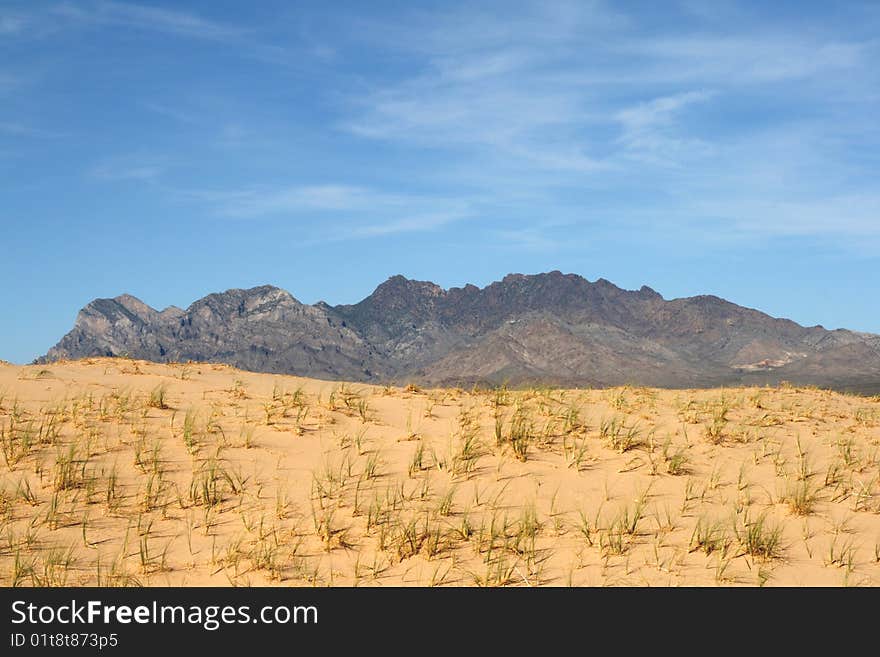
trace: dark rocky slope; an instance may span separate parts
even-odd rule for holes
[[[646,286],[637,291],[624,290],[603,279],[592,283],[577,275],[552,272],[535,275],[513,274],[482,289],[472,285],[445,290],[432,283],[392,276],[363,301],[353,305],[302,304],[284,290],[269,286],[211,294],[183,310],[174,307],[158,312],[130,295],[93,301],[79,313],[73,329],[39,361],[96,356],[127,356],[156,361],[219,361],[251,370],[360,381],[416,381],[427,384],[540,383],[567,385],[615,385],[628,383],[666,387],[694,387],[787,381],[866,392],[880,392],[880,336],[850,331],[806,327],[707,295],[668,301]]]

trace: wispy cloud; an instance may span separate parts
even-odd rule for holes
[[[653,128],[659,125],[668,124],[674,115],[689,105],[707,100],[712,97],[712,92],[702,91],[689,91],[682,93],[653,99],[625,109],[618,112],[615,118],[623,124],[628,132],[637,133]]]
[[[731,195],[719,200],[699,199],[689,207],[689,215],[709,220],[704,224],[708,229],[713,225],[724,228],[726,232],[738,232],[750,235],[781,236],[822,236],[880,238],[880,195],[867,193],[828,196],[816,199],[737,199]]]
[[[342,184],[315,185],[280,187],[259,186],[236,190],[188,190],[180,193],[183,198],[209,204],[217,215],[240,219],[285,218],[299,221],[303,227],[313,226],[324,236],[318,241],[376,237],[400,233],[432,230],[473,215],[472,202],[468,200],[429,196],[389,193],[361,186]],[[336,231],[327,231],[328,220],[338,227]]]
[[[57,14],[73,20],[97,24],[114,25],[158,32],[192,38],[220,41],[236,40],[246,34],[242,29],[210,20],[194,13],[139,4],[120,2],[102,1],[82,3],[64,3],[54,9]]]
[[[479,10],[452,12],[440,18],[416,15],[396,26],[371,26],[372,38],[391,38],[395,48],[403,48],[417,56],[418,70],[414,75],[367,91],[351,101],[356,114],[342,126],[356,135],[373,139],[395,140],[440,149],[455,147],[517,162],[528,167],[586,173],[602,167],[582,132],[603,119],[588,102],[589,91],[553,80],[561,63],[569,59],[580,41],[627,25],[626,19],[600,3],[579,3],[527,4],[504,18],[481,16]]]
[[[41,14],[39,31],[50,32],[75,27],[110,28],[125,28],[142,32],[211,43],[234,46],[238,55],[270,64],[294,69],[302,67],[302,58],[307,55],[317,59],[327,56],[325,52],[319,52],[307,44],[281,45],[267,41],[261,37],[259,28],[210,19],[204,13],[137,3],[108,0],[82,0],[64,2]]]
[[[843,234],[854,240],[870,231],[875,209],[869,187],[875,167],[876,109],[880,94],[873,62],[880,56],[880,40],[862,31],[828,29],[814,22],[805,30],[727,2],[724,18],[694,2],[677,3],[662,18],[603,2],[465,3],[434,8],[408,8],[382,18],[380,12],[347,12],[330,31],[306,30],[293,20],[281,27],[225,22],[205,3],[197,10],[113,0],[85,0],[57,5],[51,14],[70,24],[195,40],[260,61],[249,93],[236,98],[209,85],[173,97],[159,93],[140,101],[140,109],[175,122],[201,161],[214,157],[219,180],[228,181],[236,166],[217,156],[218,150],[234,149],[236,158],[248,162],[248,174],[262,170],[266,183],[219,185],[177,196],[202,204],[210,215],[234,218],[290,218],[305,224],[333,219],[350,236],[377,236],[416,230],[435,230],[465,217],[475,217],[511,244],[544,248],[557,243],[545,220],[562,217],[575,228],[619,221],[628,228],[653,223],[673,231],[711,231],[756,237]],[[154,182],[168,178],[165,162],[136,159],[97,166],[88,173],[95,180]],[[300,105],[280,107],[294,96],[277,64],[289,61],[293,47],[319,62],[304,80],[315,93]],[[364,184],[308,184],[309,175],[291,161],[291,148],[307,152],[318,143],[327,150],[315,158],[322,170],[311,179],[369,181]],[[364,178],[357,171],[374,151],[383,164]],[[24,14],[24,25],[9,23],[9,30],[26,31],[33,21]],[[4,135],[25,134],[14,124],[5,124]],[[819,213],[835,216],[834,222],[820,220]]]
[[[820,37],[768,31],[762,33],[731,36],[688,34],[683,36],[646,38],[626,38],[609,47],[613,51],[642,58],[644,65],[643,72],[655,79],[676,82],[706,81],[728,85],[743,84],[762,84],[802,80],[822,74],[851,69],[864,62],[876,46],[874,42],[844,42]]]
[[[854,118],[853,104],[877,103],[878,96],[869,65],[880,53],[878,40],[843,39],[832,32],[792,30],[780,25],[759,25],[732,5],[726,15],[741,26],[703,23],[700,30],[643,31],[638,21],[598,3],[553,6],[530,3],[507,16],[484,21],[481,8],[439,14],[406,14],[393,26],[371,25],[371,39],[389,43],[387,50],[404,52],[410,59],[406,74],[359,89],[341,126],[359,138],[389,142],[446,160],[445,168],[425,177],[478,190],[498,214],[522,197],[538,216],[619,216],[633,222],[657,222],[657,214],[637,211],[640,204],[660,202],[668,211],[667,221],[689,231],[709,200],[741,209],[719,221],[702,217],[705,229],[763,236],[814,234],[860,235],[872,225],[872,202],[847,180],[831,187],[829,180],[843,178],[846,156],[827,145],[850,143],[845,133]],[[544,247],[542,228],[519,225],[495,233],[510,242]],[[799,226],[794,218],[811,203],[789,205],[778,200],[820,196],[813,219]],[[820,107],[827,115],[814,124],[790,118]],[[833,106],[845,101],[848,122],[834,120]],[[797,126],[798,136],[787,142],[777,139]],[[596,190],[605,201],[593,200],[587,190]],[[805,167],[824,171],[824,181]],[[819,214],[836,217],[835,221],[819,221]]]
[[[637,158],[647,163],[656,164],[677,164],[695,157],[713,152],[711,146],[702,140],[677,136],[683,132],[675,129],[675,123],[680,114],[692,105],[708,101],[713,96],[713,92],[700,90],[685,92],[653,99],[619,111],[613,117],[621,124],[622,132],[618,141],[624,145],[628,156]]]
[[[188,192],[191,196],[217,204],[220,213],[232,217],[249,218],[292,213],[334,211],[361,211],[404,206],[411,200],[404,196],[385,194],[357,186],[334,184],[329,185],[277,187],[252,187],[238,190],[224,191],[204,191]]]
[[[84,173],[88,179],[103,183],[129,182],[154,184],[160,181],[172,165],[180,163],[164,155],[144,150],[102,158],[86,169]]]
[[[444,212],[412,215],[403,218],[356,228],[351,233],[356,237],[376,237],[400,233],[430,231],[454,222],[460,221],[469,217],[471,213],[463,209],[456,212]]]
[[[558,239],[550,234],[545,227],[530,228],[525,228],[509,230],[499,230],[492,232],[505,246],[530,251],[555,251],[567,244],[571,245],[571,239],[566,241]]]

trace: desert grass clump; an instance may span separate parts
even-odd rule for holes
[[[641,430],[637,424],[628,425],[620,418],[616,416],[610,419],[604,420],[600,423],[600,436],[608,441],[611,448],[621,453],[626,452],[644,445],[644,441],[641,437]]]
[[[312,471],[312,498],[317,499],[337,499],[341,497],[348,481],[352,476],[352,460],[349,454],[343,454],[339,459],[335,459],[327,452],[323,457],[319,467]]]
[[[684,446],[673,449],[670,437],[664,444],[662,448],[662,457],[667,473],[674,476],[679,476],[687,473],[689,458],[687,452],[687,448]]]
[[[63,587],[67,585],[70,571],[76,560],[73,545],[66,548],[55,546],[47,550],[42,556],[42,568],[40,574],[35,568],[35,584],[41,587]]]
[[[526,462],[528,457],[528,451],[534,437],[534,426],[524,407],[519,407],[511,419],[508,435],[508,441],[516,459],[522,462]]]
[[[346,536],[347,532],[346,528],[339,526],[335,519],[336,513],[336,509],[331,507],[318,506],[312,505],[312,517],[315,534],[321,541],[326,551],[329,552],[335,547],[348,547],[348,542]]]
[[[880,476],[876,476],[866,482],[853,476],[853,479],[858,488],[855,492],[853,503],[853,511],[880,512],[880,499],[878,499],[878,494],[874,492],[874,488],[880,481]]]
[[[362,423],[366,424],[370,419],[372,414],[372,410],[367,399],[365,398],[360,398],[356,405],[357,413]]]
[[[723,442],[726,436],[726,429],[729,421],[728,416],[730,408],[723,398],[712,410],[711,422],[704,426],[704,435],[707,441],[713,444],[719,444]]]
[[[30,554],[22,554],[22,549],[15,549],[10,578],[11,587],[17,587],[22,586],[28,579],[34,587],[39,585],[37,578],[37,556]]]
[[[267,426],[271,426],[275,424],[275,416],[279,413],[279,409],[274,402],[269,401],[262,404],[263,413],[265,418],[263,423]]]
[[[8,426],[0,426],[0,446],[6,465],[10,470],[14,470],[17,464],[23,460],[29,455],[36,438],[32,422],[23,426],[16,422],[16,415],[13,413]]]
[[[454,499],[457,488],[456,486],[451,486],[443,495],[439,500],[437,508],[437,514],[442,517],[449,517],[452,513]]]
[[[539,520],[536,506],[534,502],[523,506],[516,527],[513,537],[512,545],[512,549],[516,554],[533,557],[535,553],[535,543],[542,526]]]
[[[105,487],[104,504],[108,512],[115,512],[122,502],[122,493],[116,464],[114,463],[110,468],[106,475],[105,482]]]
[[[366,457],[361,473],[361,479],[369,481],[380,476],[380,470],[382,465],[382,461],[379,450],[376,450],[369,453]]]
[[[610,391],[608,402],[616,410],[624,411],[628,405],[628,397],[627,393],[628,391],[627,386]]]
[[[701,516],[697,521],[692,534],[690,544],[690,551],[703,551],[707,556],[715,552],[720,552],[725,556],[731,544],[731,539],[727,532],[726,526],[721,522],[716,520],[712,520],[705,516]]]
[[[254,439],[256,428],[254,425],[244,422],[241,426],[239,433],[240,445],[247,449],[251,449],[256,446]]]
[[[141,569],[144,574],[149,574],[168,570],[167,559],[168,549],[173,541],[168,541],[161,550],[152,549],[150,530],[149,529],[139,537],[139,551],[138,553]]]
[[[836,442],[836,446],[838,451],[838,455],[847,469],[853,470],[857,470],[861,457],[857,444],[853,437],[840,437]]]
[[[854,412],[853,417],[857,425],[864,427],[875,427],[880,425],[880,409],[867,407],[859,407]]]
[[[405,433],[403,438],[399,439],[403,441],[411,441],[420,439],[422,437],[415,426],[414,428],[412,408],[410,408],[407,413]]]
[[[563,422],[561,431],[565,434],[570,434],[574,432],[580,431],[585,428],[585,424],[581,416],[581,411],[577,401],[572,401],[563,413],[561,417]]]
[[[793,514],[799,516],[805,516],[813,513],[818,499],[818,490],[812,485],[808,479],[798,479],[795,481],[788,481],[786,488],[781,500],[786,503]]]
[[[836,566],[842,568],[849,573],[853,571],[855,567],[856,547],[852,539],[846,538],[841,539],[837,535],[830,541],[827,554],[824,558],[824,562],[826,566]]]
[[[425,453],[425,444],[423,440],[419,440],[410,460],[407,471],[410,478],[414,478],[418,473],[425,469],[424,457]]]
[[[168,409],[169,407],[167,403],[167,385],[163,383],[158,385],[150,392],[148,402],[148,407],[159,409]]]
[[[483,444],[478,435],[476,429],[468,427],[464,432],[460,439],[457,450],[455,450],[450,459],[450,470],[453,477],[457,477],[463,475],[466,477],[473,473],[479,460],[484,453]]]
[[[494,431],[495,443],[497,447],[503,446],[505,441],[504,432],[504,414],[500,407],[496,406],[493,412],[494,424]]]
[[[745,510],[735,518],[733,527],[735,535],[743,551],[750,556],[768,561],[780,557],[782,552],[782,526],[772,523],[765,512],[753,519],[748,510]]]
[[[31,488],[30,481],[27,477],[23,477],[17,482],[15,493],[15,498],[20,499],[33,507],[38,505],[39,501],[35,493]],[[0,492],[0,518],[12,513],[12,503]]]
[[[578,531],[582,535],[584,540],[589,547],[594,547],[594,536],[598,535],[600,524],[600,518],[602,511],[602,506],[600,504],[592,518],[588,517],[587,513],[582,509],[578,509],[579,524],[577,526]]]
[[[510,585],[516,582],[516,561],[502,553],[486,560],[484,569],[482,572],[475,570],[466,570],[466,572],[471,578],[474,585],[480,587],[502,587]]]
[[[144,474],[161,472],[162,466],[162,456],[161,451],[162,446],[159,439],[154,439],[150,445],[147,444],[146,435],[142,434],[134,445],[134,465],[140,469]]]
[[[194,455],[198,453],[200,446],[196,430],[197,413],[192,409],[189,409],[186,413],[182,429],[182,438],[185,446],[190,455]]]
[[[600,549],[605,556],[619,556],[627,553],[638,531],[638,526],[644,515],[647,496],[644,494],[632,504],[625,504],[620,507],[617,512],[605,528],[599,528],[597,520],[596,525]]]
[[[40,425],[37,432],[37,440],[40,445],[57,445],[60,439],[60,433],[64,411],[63,407],[57,407],[40,414]]]
[[[87,479],[86,470],[86,459],[80,457],[76,444],[72,443],[66,450],[60,450],[56,458],[54,472],[53,487],[56,492],[66,490],[84,487]]]
[[[170,488],[170,484],[163,476],[161,472],[157,473],[149,473],[143,487],[139,492],[140,506],[143,512],[147,513],[154,510],[167,508],[167,503],[166,498]]]
[[[212,457],[199,464],[192,474],[189,490],[189,501],[196,506],[203,506],[207,509],[212,509],[218,506],[230,495],[241,495],[244,491],[249,479],[236,470],[231,470],[217,458]]]
[[[578,438],[574,436],[569,440],[564,434],[562,447],[564,460],[569,468],[573,468],[577,471],[581,471],[588,457],[588,443],[586,438]]]
[[[604,556],[618,556],[623,555],[627,552],[629,545],[625,532],[619,523],[615,520],[608,528],[599,530],[598,538],[600,550]]]

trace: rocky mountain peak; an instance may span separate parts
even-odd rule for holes
[[[553,271],[536,274],[513,273],[482,288],[470,284],[445,290],[435,283],[393,276],[378,286],[373,293],[355,305],[302,304],[285,290],[268,285],[207,295],[184,310],[172,307],[158,312],[132,295],[94,300],[81,311],[74,328],[39,361],[100,355],[126,355],[158,361],[187,360],[218,361],[253,370],[362,381],[420,381],[427,384],[510,383],[549,383],[573,385],[643,385],[693,387],[745,383],[765,384],[783,380],[880,393],[880,336],[802,326],[708,295],[668,300],[646,285],[632,292],[601,278],[592,283],[579,275]]]
[[[76,322],[88,324],[90,321],[101,320],[112,322],[127,321],[131,323],[139,324],[151,321],[158,312],[132,295],[125,294],[112,298],[103,298],[95,299],[80,311]]]
[[[421,281],[409,279],[401,275],[396,275],[391,277],[377,287],[373,293],[368,297],[377,302],[388,302],[395,303],[399,301],[410,301],[418,299],[431,299],[443,296],[446,292],[438,285],[429,281]]]
[[[649,299],[654,299],[662,301],[664,297],[647,285],[644,285],[638,290],[638,294],[643,297]]]

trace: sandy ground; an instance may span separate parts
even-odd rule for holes
[[[652,389],[483,391],[377,387],[244,372],[218,364],[163,365],[120,359],[97,359],[40,366],[0,366],[0,585],[330,585],[576,586],[623,585],[880,585],[880,400],[793,387],[673,391]]]

